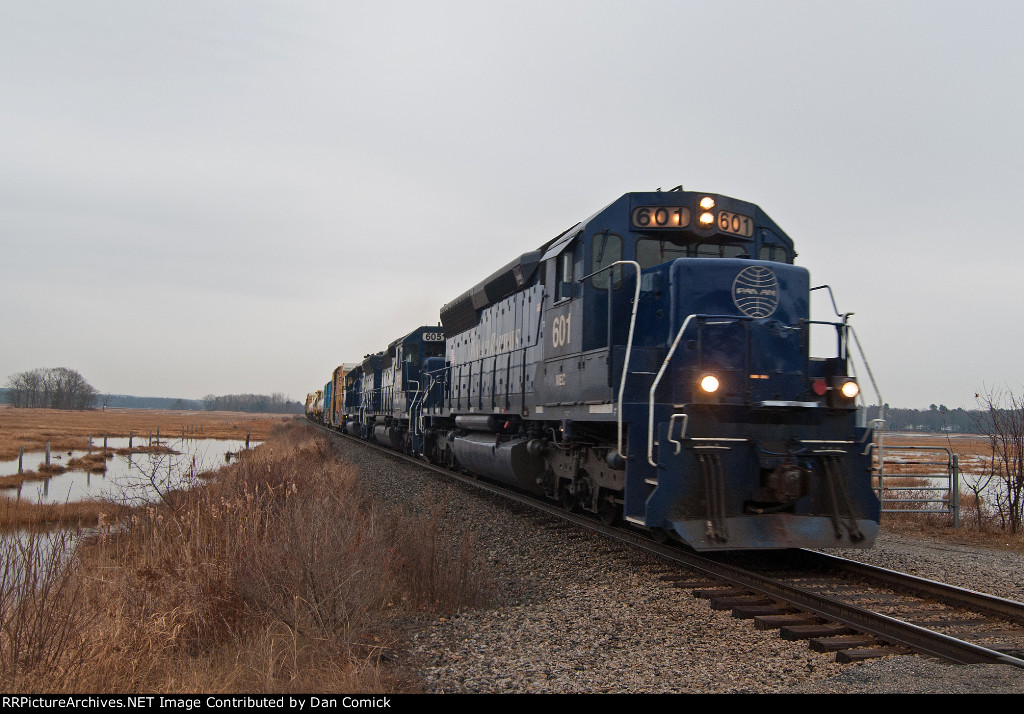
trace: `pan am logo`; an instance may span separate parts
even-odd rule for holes
[[[741,271],[734,280],[732,288],[732,296],[735,304],[742,313],[750,317],[758,319],[765,318],[773,314],[778,306],[778,281],[773,271],[769,268],[761,266],[750,266]]]

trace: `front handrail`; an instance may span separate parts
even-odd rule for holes
[[[842,319],[842,325],[848,334],[852,336],[876,394],[878,401],[879,414],[878,419],[885,420],[884,407],[885,403],[871,369],[865,353],[854,329],[849,323],[849,318],[854,314],[853,312],[841,313],[837,306],[832,289],[829,285],[825,284],[811,288],[810,293],[819,290],[827,290],[835,314]],[[851,364],[850,368],[856,377],[854,366]],[[863,395],[861,395],[861,402],[863,405]]]
[[[730,322],[750,321],[754,319],[748,316],[690,314],[684,320],[672,343],[660,369],[653,382],[649,392],[647,443],[647,459],[649,464],[656,468],[657,464],[653,459],[654,425],[654,407],[655,393],[686,329],[693,319],[703,319],[726,320]]]

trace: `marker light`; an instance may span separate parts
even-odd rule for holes
[[[853,381],[847,381],[842,386],[840,390],[844,397],[851,399],[855,398],[859,393],[859,387],[857,383]]]
[[[715,220],[713,214],[709,212],[705,212],[700,215],[699,221],[702,226],[709,226],[713,224]]]
[[[709,210],[714,207],[715,203],[714,199],[711,197],[703,197],[699,203],[700,207],[705,210]]]
[[[720,385],[719,380],[713,375],[705,375],[700,382],[700,386],[702,390],[708,393],[713,393],[717,391]]]
[[[827,385],[824,379],[815,379],[812,384],[812,388],[815,394],[819,396],[823,396],[827,390]]]

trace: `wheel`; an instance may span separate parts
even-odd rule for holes
[[[574,512],[578,510],[579,504],[577,497],[570,490],[570,486],[567,482],[559,485],[559,496],[558,500],[564,509],[570,512]]]
[[[663,528],[656,527],[650,529],[649,534],[652,540],[659,544],[664,545],[671,541],[672,539],[670,532]]]
[[[598,516],[600,520],[604,525],[609,526],[615,524],[619,517],[620,513],[620,507],[610,495],[604,495],[601,499],[598,505]]]

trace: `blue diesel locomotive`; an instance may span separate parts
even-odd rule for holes
[[[323,412],[339,415],[334,425],[354,435],[560,501],[567,508],[592,512],[608,522],[619,519],[702,550],[808,547],[871,547],[877,533],[880,507],[871,485],[870,429],[858,425],[856,404],[859,388],[849,366],[848,323],[811,321],[809,272],[794,264],[794,243],[757,205],[716,194],[678,189],[629,193],[536,249],[517,258],[440,309],[441,327],[420,327],[346,372],[343,390],[335,387]],[[810,356],[811,325],[834,332],[834,355]]]

